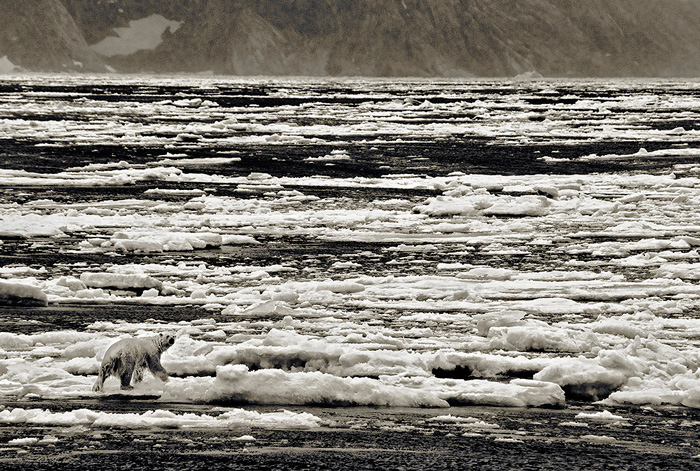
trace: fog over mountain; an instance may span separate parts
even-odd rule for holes
[[[510,76],[534,71],[545,76],[700,76],[700,0],[167,0],[35,0],[24,2],[0,0],[0,59],[0,66],[42,71],[199,72],[246,75],[477,76]]]

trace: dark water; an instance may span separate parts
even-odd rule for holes
[[[649,159],[640,158],[615,162],[585,162],[578,159],[589,154],[635,154],[642,146],[650,152],[674,144],[665,136],[645,137],[647,131],[662,131],[682,127],[687,131],[698,130],[697,120],[686,116],[695,112],[692,107],[638,108],[624,103],[640,96],[653,96],[660,102],[679,98],[690,99],[698,96],[698,90],[683,83],[609,82],[600,81],[567,83],[547,82],[413,82],[358,81],[346,86],[311,81],[279,83],[261,80],[254,84],[211,80],[206,87],[194,80],[184,80],[187,84],[167,85],[149,82],[87,84],[69,79],[40,81],[8,79],[0,85],[0,101],[9,104],[0,113],[5,120],[24,120],[38,123],[63,122],[80,127],[96,122],[109,124],[108,130],[117,136],[126,125],[147,124],[141,138],[174,138],[178,133],[175,127],[216,122],[218,113],[240,112],[240,125],[282,123],[316,129],[311,136],[324,139],[322,143],[283,145],[227,144],[219,141],[226,133],[213,128],[199,134],[192,145],[185,148],[192,158],[214,157],[224,151],[240,152],[240,163],[200,167],[200,172],[233,175],[262,171],[278,176],[326,175],[335,177],[378,176],[394,173],[425,173],[441,176],[453,172],[517,175],[541,173],[568,174],[623,171],[658,172],[678,163],[694,162],[693,158]],[[133,164],[145,164],[164,151],[160,145],[140,144],[115,145],[105,142],[87,146],[64,142],[58,147],[38,147],[60,136],[5,138],[0,134],[0,164],[3,168],[42,172],[55,172],[82,165],[126,161]],[[445,136],[395,135],[389,127],[369,137],[363,134],[336,135],[327,129],[362,120],[362,104],[370,111],[396,102],[391,115],[382,117],[382,122],[416,126],[440,123],[465,125],[458,131]],[[500,115],[511,116],[506,121],[538,123],[548,119],[572,133],[564,137],[542,133],[525,140],[515,139],[509,129],[484,135],[477,126],[499,119]],[[132,106],[201,98],[221,106],[196,117],[186,113],[170,115],[132,110]],[[353,161],[328,166],[321,162],[304,162],[306,158],[324,156],[339,144],[352,147]],[[602,126],[604,120],[606,125],[640,129],[640,135],[590,136],[590,129]],[[408,109],[425,101],[443,107],[453,105],[458,109]],[[79,100],[97,101],[97,107],[65,109]],[[35,103],[30,109],[11,107],[14,101]],[[604,107],[610,114],[590,113],[596,106]],[[538,159],[543,156],[554,156],[561,161],[547,162]],[[490,113],[484,113],[479,103],[488,101]],[[240,130],[237,135],[260,135],[255,131]],[[348,108],[360,115],[347,115]]]

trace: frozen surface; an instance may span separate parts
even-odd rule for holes
[[[0,397],[10,401],[97,401],[91,390],[104,351],[118,338],[177,331],[178,339],[161,360],[171,377],[166,384],[148,375],[126,396],[174,406],[168,413],[113,416],[98,410],[71,410],[62,415],[28,406],[0,412],[3,421],[63,420],[89,426],[118,423],[145,428],[175,422],[204,427],[225,426],[226,415],[186,415],[177,408],[222,405],[446,408],[460,406],[598,408],[560,421],[564,427],[586,429],[590,423],[624,427],[631,420],[612,407],[700,408],[700,253],[700,177],[697,84],[680,82],[427,82],[176,79],[46,77],[41,84],[31,77],[3,81],[0,90],[0,140],[4,146],[0,176],[0,299],[47,300],[46,309],[3,307],[0,337]],[[491,425],[443,413],[436,421],[483,429]],[[588,432],[586,440],[601,444],[616,442],[614,435]],[[107,395],[122,394],[113,377],[105,384]]]
[[[0,304],[5,305],[14,305],[12,304],[26,305],[43,306],[47,305],[47,296],[39,289],[33,286],[18,283],[0,282]]]
[[[322,421],[311,414],[286,411],[263,413],[239,409],[219,410],[214,415],[189,413],[179,414],[165,410],[149,411],[142,413],[119,413],[97,412],[86,409],[80,409],[67,412],[52,412],[48,410],[15,408],[0,411],[0,423],[9,424],[60,425],[68,426],[85,425],[97,427],[112,427],[141,428],[163,427],[170,428],[176,427],[189,428],[199,427],[206,428],[222,428],[247,426],[302,429],[318,427]]]

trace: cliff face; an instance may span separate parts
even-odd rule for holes
[[[34,0],[30,2],[6,1],[0,2],[0,57],[5,57],[14,64],[30,70],[41,71],[104,71],[105,67],[100,58],[90,49],[77,25],[60,0]]]
[[[15,28],[32,18],[25,30],[42,27],[46,37],[58,33],[68,47],[60,57],[84,57],[76,60],[91,64],[100,63],[85,45],[94,45],[124,29],[133,28],[123,37],[137,37],[133,21],[158,15],[179,24],[179,28],[164,29],[156,47],[143,48],[127,55],[102,56],[98,59],[120,71],[181,72],[207,71],[243,75],[485,76],[511,76],[532,70],[547,76],[657,76],[700,75],[700,28],[695,27],[700,14],[700,0],[507,0],[35,0],[45,5],[41,19],[25,12],[18,19],[16,11],[10,19],[0,10],[0,19]],[[40,47],[30,52],[6,52],[7,39],[0,39],[0,57],[6,54],[15,63],[30,68],[57,63],[52,49],[42,56]]]

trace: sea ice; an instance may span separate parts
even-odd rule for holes
[[[39,289],[33,286],[29,286],[21,283],[17,283],[0,281],[0,305],[14,305],[37,306],[46,306],[48,302],[46,294]]]
[[[198,427],[211,428],[225,428],[247,426],[281,429],[310,429],[319,427],[322,422],[320,418],[308,413],[295,413],[287,410],[265,413],[240,409],[225,409],[218,415],[187,413],[176,413],[166,410],[149,411],[142,413],[114,413],[93,411],[88,409],[79,409],[63,412],[52,412],[48,410],[15,408],[0,411],[0,423],[11,424],[57,425],[64,426],[86,425],[97,428],[106,427],[147,428],[157,427],[178,428]],[[29,442],[18,442],[14,444],[29,444],[38,443],[38,439],[34,438]]]
[[[264,369],[250,372],[245,365],[229,365],[217,367],[215,379],[205,378],[186,380],[173,379],[166,384],[163,395],[164,400],[177,401],[193,401],[198,400],[208,402],[242,401],[257,404],[329,405],[365,405],[411,407],[447,407],[448,403],[429,392],[384,384],[376,380],[364,378],[341,378],[333,375],[317,372],[303,373],[289,373],[275,369]]]
[[[230,80],[158,78],[163,87],[208,86],[179,96],[164,91],[157,102],[116,103],[68,94],[12,96],[1,104],[0,136],[15,142],[35,142],[43,152],[94,146],[136,149],[133,154],[55,171],[0,169],[0,184],[12,190],[0,206],[0,236],[4,252],[58,254],[62,261],[53,265],[29,258],[0,268],[0,293],[20,292],[22,300],[77,310],[97,304],[187,306],[187,310],[207,309],[204,318],[176,321],[103,319],[76,330],[30,334],[0,332],[0,397],[75,398],[90,390],[101,354],[117,336],[184,330],[162,362],[174,376],[166,386],[145,379],[137,392],[186,403],[204,400],[257,403],[443,406],[449,403],[524,406],[562,406],[567,398],[598,400],[610,407],[622,404],[700,407],[700,352],[695,343],[700,327],[694,314],[700,306],[697,204],[700,200],[700,169],[693,161],[699,140],[695,130],[665,130],[653,125],[678,106],[692,121],[697,100],[674,84],[663,82],[670,92],[661,96],[625,92],[599,98],[616,87],[597,82],[595,97],[577,97],[575,109],[563,103],[548,108],[529,103],[521,90],[496,96],[477,85],[440,84],[441,99],[395,99],[407,84],[365,83],[367,100],[360,104],[313,101],[321,88],[291,85],[273,93],[307,99],[300,106],[214,106],[219,88],[237,91],[269,86],[263,79]],[[534,166],[580,170],[579,174],[488,172],[439,167],[426,155],[407,156],[400,171],[393,167],[392,152],[470,135],[498,146],[550,146],[545,162],[532,160]],[[312,152],[293,162],[300,174],[281,176],[282,169],[252,171],[245,156],[272,153],[287,165],[294,159],[281,146]],[[577,148],[637,141],[664,143],[660,149],[580,158]],[[134,415],[102,418],[105,424],[178,423],[180,417]],[[374,159],[385,159],[372,175],[338,176],[324,164],[372,166]],[[675,158],[673,168],[625,171],[633,161],[650,162]],[[72,188],[111,196],[64,202],[60,193]],[[128,83],[156,90],[151,79],[110,78],[108,84]],[[84,82],[74,76],[45,79],[61,86]],[[288,243],[300,251],[286,258],[277,248]],[[624,170],[587,172],[603,164]],[[244,169],[218,174],[227,164]],[[20,322],[22,331],[43,326]],[[59,109],[61,120],[46,119]]]

